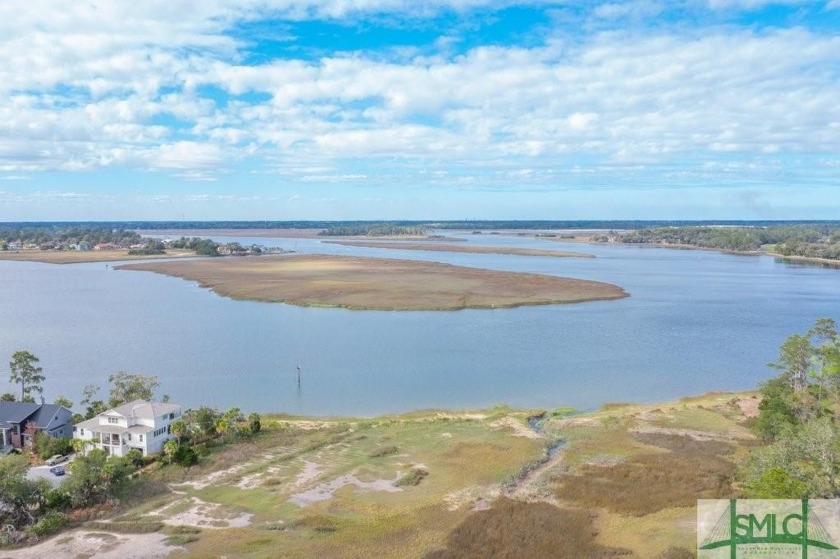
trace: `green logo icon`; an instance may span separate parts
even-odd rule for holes
[[[840,557],[840,549],[826,523],[836,532],[840,520],[838,502],[834,500],[733,500],[728,501],[712,500],[698,500],[698,559],[714,559],[750,557],[798,557],[815,559],[827,557]]]

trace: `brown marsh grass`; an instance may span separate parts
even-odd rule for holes
[[[534,274],[507,272],[463,267],[431,262],[324,255],[271,255],[242,258],[196,259],[171,262],[149,262],[120,266],[119,269],[151,271],[195,281],[221,295],[236,299],[281,302],[303,306],[317,306],[380,310],[455,310],[469,308],[495,308],[566,303],[623,298],[629,295],[620,287],[606,283]]]
[[[603,508],[616,513],[639,516],[671,508],[695,506],[697,499],[721,499],[735,496],[732,484],[735,473],[735,465],[724,457],[732,448],[729,444],[718,441],[698,441],[685,436],[656,434],[640,434],[636,437],[642,442],[662,448],[668,452],[649,453],[632,456],[625,462],[606,466],[587,464],[578,467],[579,474],[564,481],[557,491],[558,497],[589,508]]]
[[[527,557],[578,558],[595,559],[630,555],[629,551],[616,548],[607,548],[596,543],[597,532],[593,525],[592,516],[587,511],[562,509],[547,503],[527,503],[501,498],[490,509],[472,514],[451,532],[446,541],[446,548],[426,554],[426,559],[481,559],[491,557],[501,559]]]

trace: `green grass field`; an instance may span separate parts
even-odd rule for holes
[[[517,549],[532,556],[673,558],[693,556],[695,499],[737,496],[734,461],[754,442],[744,424],[754,403],[751,395],[712,394],[663,405],[612,405],[590,414],[546,413],[539,435],[528,427],[527,419],[541,410],[514,410],[503,406],[471,412],[422,411],[373,419],[314,420],[284,416],[263,418],[264,431],[247,440],[206,449],[199,464],[187,470],[172,465],[153,469],[148,484],[158,489],[118,512],[110,528],[122,538],[132,538],[132,531],[158,530],[164,551],[174,557],[412,557],[434,559],[469,556],[510,556]],[[546,455],[546,448],[559,438],[566,442],[559,454]],[[109,531],[108,519],[90,526],[100,533]]]

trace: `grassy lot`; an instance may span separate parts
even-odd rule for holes
[[[751,394],[712,394],[663,405],[610,405],[594,413],[567,416],[547,414],[538,431],[528,428],[528,419],[540,411],[500,407],[472,412],[425,411],[365,420],[343,419],[319,420],[282,416],[263,418],[264,431],[245,441],[202,449],[201,463],[187,470],[174,466],[156,468],[147,478],[152,491],[115,517],[90,524],[90,531],[118,534],[122,543],[156,534],[157,556],[188,557],[397,557],[437,559],[485,556],[691,558],[695,544],[695,503],[697,498],[728,498],[739,494],[734,480],[735,462],[755,441],[744,425],[756,406]],[[558,454],[545,452],[559,438],[566,442]],[[66,538],[79,544],[80,537],[71,532],[52,539]]]
[[[282,302],[304,306],[319,306],[384,310],[454,310],[468,308],[495,308],[564,303],[623,298],[629,295],[618,286],[606,283],[542,275],[497,271],[418,261],[323,255],[287,255],[244,258],[189,260],[174,262],[150,262],[120,266],[120,269],[152,271],[199,282],[219,294],[236,299]]]

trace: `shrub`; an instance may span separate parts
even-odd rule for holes
[[[380,447],[374,450],[367,455],[372,458],[385,456],[395,454],[399,449],[395,446],[383,446],[385,447]]]
[[[69,495],[63,491],[53,489],[48,491],[45,495],[45,507],[52,511],[64,511],[70,508],[71,504],[71,500]]]
[[[197,541],[199,538],[199,536],[195,534],[178,534],[174,535],[171,535],[165,538],[164,543],[169,546],[181,546]]]
[[[137,534],[152,533],[160,531],[164,526],[162,522],[152,521],[141,521],[128,521],[122,522],[114,521],[110,522],[100,521],[91,521],[86,524],[86,528],[92,530],[99,530],[118,533],[131,534]]]
[[[400,478],[393,483],[394,487],[411,486],[417,486],[429,473],[425,469],[419,468],[412,468],[408,474]]]
[[[69,518],[64,514],[56,511],[50,511],[36,523],[28,528],[29,532],[39,537],[41,537],[56,532],[66,524]]]

